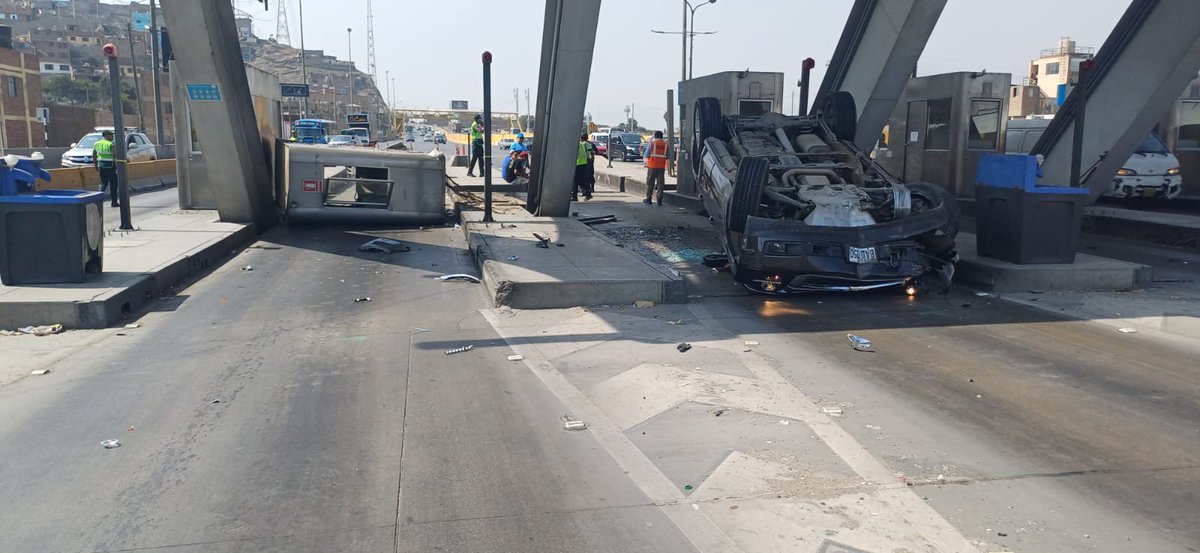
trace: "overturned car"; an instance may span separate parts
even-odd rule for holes
[[[715,222],[736,281],[755,292],[774,293],[828,290],[852,291],[916,283],[924,277],[935,276],[947,286],[954,273],[959,211],[952,192],[930,183],[901,184],[853,144],[857,114],[852,96],[843,92],[833,93],[813,115],[793,116],[771,113],[754,117],[722,116],[719,100],[711,97],[700,98],[694,103],[692,147],[693,166],[706,209]]]

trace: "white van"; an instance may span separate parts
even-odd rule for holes
[[[1102,195],[1107,197],[1128,198],[1139,197],[1173,199],[1180,195],[1182,182],[1179,161],[1156,135],[1152,133],[1146,137],[1119,171],[1113,182],[1112,188]],[[1050,123],[1050,119],[1015,119],[1008,122],[1006,138],[1006,154],[1024,154],[1029,152]]]

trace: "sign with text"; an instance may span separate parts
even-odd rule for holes
[[[365,113],[353,113],[346,116],[347,125],[362,124],[369,124],[369,115]]]
[[[451,103],[450,109],[457,110],[468,110],[468,101],[464,100],[452,100]]]
[[[303,180],[303,192],[316,192],[318,193],[322,191],[321,180]]]
[[[219,86],[214,83],[188,83],[186,86],[189,101],[222,101],[223,99]]]
[[[309,97],[309,88],[308,84],[280,83],[281,97],[296,97],[305,98]]]

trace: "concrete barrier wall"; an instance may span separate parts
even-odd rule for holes
[[[10,148],[3,151],[4,154],[11,154],[21,156],[29,156],[36,152],[40,152],[44,155],[43,167],[48,170],[61,168],[61,158],[64,153],[71,149],[66,147],[48,147],[46,148]],[[159,160],[174,159],[176,153],[174,144],[166,144],[164,145],[156,145],[156,155]]]
[[[127,171],[131,189],[139,189],[160,186],[169,186],[176,183],[176,163],[174,159],[143,162],[128,163]],[[71,190],[90,189],[94,190],[99,188],[99,175],[97,170],[91,167],[48,169],[52,177],[50,183],[38,181],[38,190]]]

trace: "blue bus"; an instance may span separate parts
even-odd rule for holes
[[[327,144],[326,136],[334,133],[335,121],[320,119],[300,119],[292,122],[292,129],[297,138],[298,142],[313,144]]]

